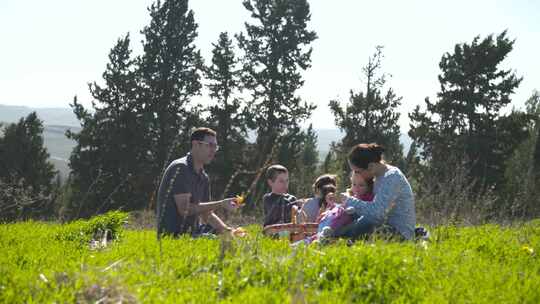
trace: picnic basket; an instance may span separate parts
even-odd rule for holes
[[[265,226],[263,229],[263,234],[270,236],[279,235],[284,235],[288,236],[290,242],[295,242],[304,239],[317,233],[318,223],[309,222],[305,223],[297,223],[296,218],[297,210],[296,206],[291,213],[291,222],[287,223],[276,224]]]

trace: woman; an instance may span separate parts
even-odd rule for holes
[[[375,196],[373,202],[368,203],[350,196],[345,193],[341,195],[347,207],[353,207],[354,212],[358,217],[353,223],[336,232],[336,236],[342,236],[355,238],[368,236],[378,227],[382,227],[383,231],[407,240],[413,239],[416,220],[414,198],[411,187],[407,179],[398,168],[385,163],[382,157],[384,150],[382,146],[375,144],[358,144],[352,148],[348,156],[349,165],[354,174],[360,174],[366,181],[374,177],[374,192]]]

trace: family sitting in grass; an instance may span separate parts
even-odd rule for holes
[[[303,241],[309,243],[322,238],[341,237],[355,239],[368,237],[376,231],[389,237],[405,240],[414,239],[416,219],[413,192],[407,179],[399,169],[386,163],[382,157],[384,150],[382,146],[375,144],[358,144],[352,148],[348,156],[348,160],[351,171],[351,187],[347,192],[336,194],[336,176],[324,175],[318,178],[314,184],[315,197],[308,200],[301,204],[302,200],[294,200],[294,196],[287,194],[288,178],[287,169],[279,165],[270,166],[268,173],[278,170],[279,174],[268,174],[268,183],[271,188],[272,192],[265,195],[265,225],[290,222],[292,206],[299,206],[297,219],[304,222],[317,222],[319,226],[317,234]],[[266,220],[271,213],[271,221]],[[273,201],[266,201],[270,196]]]
[[[399,169],[386,163],[383,159],[384,148],[376,144],[358,144],[352,148],[348,156],[348,161],[351,171],[350,181],[351,187],[344,192],[339,194],[335,176],[328,174],[323,175],[316,179],[313,185],[314,198],[299,200],[288,192],[289,177],[287,168],[280,165],[271,165],[266,172],[266,178],[271,191],[263,196],[264,227],[290,222],[301,223],[318,223],[317,233],[302,241],[308,243],[324,240],[335,237],[343,237],[352,239],[365,238],[377,231],[391,237],[404,240],[414,239],[416,222],[414,199],[411,187],[407,179]],[[204,169],[214,158],[219,148],[216,137],[216,132],[208,128],[198,128],[191,134],[191,151],[184,157],[173,161],[164,172],[160,185],[157,198],[157,227],[158,237],[165,235],[178,236],[182,234],[190,234],[195,237],[208,233],[223,233],[242,234],[243,230],[229,226],[214,212],[218,209],[233,211],[239,208],[238,198],[228,198],[216,201],[210,201],[209,178]]]

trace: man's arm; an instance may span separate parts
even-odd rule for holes
[[[206,202],[197,204],[190,204],[191,193],[183,193],[174,195],[174,199],[176,204],[178,215],[183,216],[198,215],[204,213],[208,213],[212,211],[220,208],[224,208],[227,210],[232,210],[236,209],[235,207],[234,198],[228,198],[223,200],[210,202]]]
[[[210,212],[210,213],[206,219],[208,223],[209,224],[220,233],[222,233],[233,230],[233,228],[226,225],[214,212]]]

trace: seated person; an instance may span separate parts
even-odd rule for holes
[[[342,204],[337,204],[336,191],[336,187],[332,185],[327,185],[322,188],[321,194],[323,195],[322,205],[326,210],[320,214],[318,221],[319,225],[317,234],[304,240],[306,243],[310,243],[316,240],[326,239],[333,236],[335,231],[349,224],[353,221],[355,210],[354,208],[348,208]],[[374,199],[373,188],[373,180],[365,180],[361,175],[352,173],[351,178],[351,188],[347,189],[355,198],[360,199],[366,202],[370,202]]]
[[[326,185],[331,185],[336,186],[336,176],[329,174],[325,174],[318,177],[313,184],[313,188],[314,196],[306,201],[302,206],[297,217],[297,221],[301,223],[304,222],[316,222],[321,212],[322,198],[323,198],[321,194],[322,188]]]
[[[348,158],[349,165],[352,171],[367,179],[374,179],[374,196],[372,204],[344,194],[341,200],[345,202],[347,207],[354,207],[357,218],[351,224],[336,232],[334,235],[355,239],[368,237],[376,231],[390,238],[401,240],[411,240],[415,238],[415,229],[416,219],[414,197],[411,186],[403,173],[397,168],[386,163],[382,156],[385,148],[376,144],[358,144],[351,149]]]
[[[297,206],[296,197],[287,193],[289,181],[287,168],[281,165],[272,165],[267,170],[266,174],[267,182],[272,191],[264,195],[263,200],[264,217],[263,226],[291,222],[291,214],[292,206]]]

